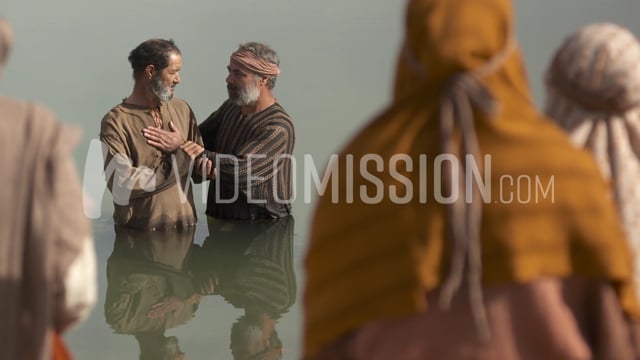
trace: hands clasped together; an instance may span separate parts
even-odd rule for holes
[[[217,171],[213,165],[212,160],[205,157],[199,157],[206,150],[200,145],[192,141],[185,140],[179,129],[178,129],[171,120],[169,124],[170,131],[161,128],[150,126],[143,129],[143,136],[147,139],[147,143],[165,153],[169,154],[181,149],[187,153],[191,159],[195,159],[195,170],[196,174],[203,178],[215,179],[217,175]]]

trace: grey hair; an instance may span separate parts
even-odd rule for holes
[[[268,62],[275,64],[279,66],[280,60],[276,52],[270,47],[264,44],[256,42],[247,42],[239,45],[238,50],[245,50],[251,52],[261,59]],[[267,85],[270,89],[274,89],[277,78],[277,76],[269,76],[269,81],[268,79]]]

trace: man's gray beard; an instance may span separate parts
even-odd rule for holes
[[[260,96],[260,92],[259,88],[252,83],[251,85],[247,86],[247,88],[240,90],[237,97],[231,99],[234,104],[240,106],[247,106],[252,104],[256,102]]]
[[[154,95],[156,95],[160,101],[165,102],[170,101],[174,95],[169,86],[164,86],[160,77],[154,77],[151,84],[151,89]]]

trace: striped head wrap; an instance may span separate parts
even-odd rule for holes
[[[260,75],[269,76],[277,76],[281,73],[278,65],[267,61],[259,57],[252,52],[247,50],[238,50],[231,54],[231,61],[235,61],[241,64],[251,71]]]

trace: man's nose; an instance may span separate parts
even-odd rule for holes
[[[179,84],[181,81],[180,75],[178,74],[177,73],[174,79],[174,83],[176,84]]]

